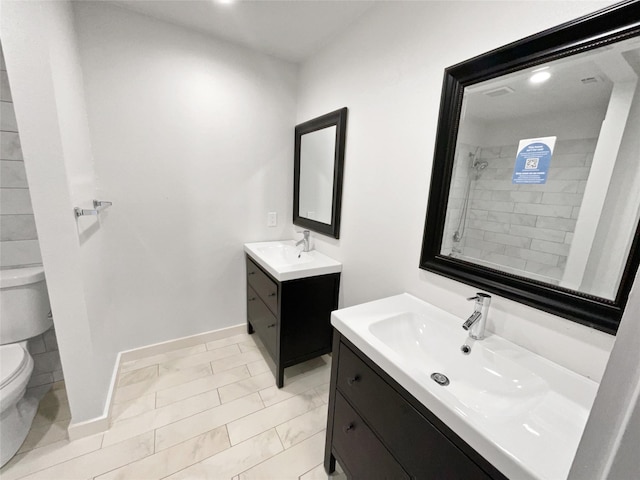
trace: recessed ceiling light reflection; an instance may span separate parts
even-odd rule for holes
[[[538,71],[533,73],[529,80],[532,83],[542,83],[546,81],[551,77],[551,73],[545,70],[543,71]]]

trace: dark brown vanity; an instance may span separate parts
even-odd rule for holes
[[[248,255],[246,255],[247,303],[247,325],[248,333],[253,334],[268,354],[267,360],[276,378],[276,385],[281,388],[284,382],[284,369],[310,359],[330,352],[332,345],[332,327],[330,323],[330,313],[338,307],[338,297],[340,278],[340,273],[331,273],[283,281],[278,281]]]
[[[360,479],[400,479],[405,478],[430,479],[507,479],[498,470],[466,443],[422,404],[336,330],[334,334],[334,341],[324,468],[329,473],[334,472],[336,458],[349,478]]]

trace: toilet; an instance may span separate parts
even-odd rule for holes
[[[25,398],[26,388],[34,368],[34,362],[27,349],[27,340],[45,332],[53,326],[43,266],[0,270],[0,466],[4,465],[17,452],[27,435],[38,407],[38,401],[34,398]]]

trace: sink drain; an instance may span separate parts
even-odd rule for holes
[[[434,373],[430,376],[435,382],[443,386],[447,386],[450,383],[448,378],[444,374],[438,373]]]

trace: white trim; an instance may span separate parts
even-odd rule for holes
[[[72,421],[68,428],[68,434],[71,441],[84,437],[106,431],[110,428],[114,394],[120,375],[120,367],[122,363],[168,352],[174,350],[188,347],[229,337],[246,332],[246,323],[234,326],[193,335],[119,352],[116,359],[110,385],[107,396],[103,415],[92,419],[76,423]]]

